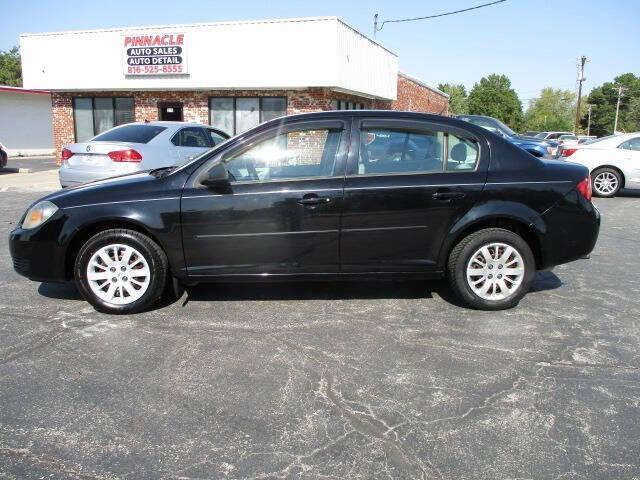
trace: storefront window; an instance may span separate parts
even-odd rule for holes
[[[350,102],[342,100],[332,100],[331,105],[333,110],[349,110],[364,109],[365,105],[362,103]]]
[[[232,135],[239,133],[254,127],[263,122],[286,115],[287,107],[287,97],[212,97],[209,102],[210,116],[210,125],[222,130]]]
[[[281,116],[286,115],[287,107],[287,99],[283,97],[264,97],[261,99],[262,105],[261,112],[262,118],[262,122],[264,122],[277,118]]]
[[[236,124],[235,133],[240,133],[249,129],[259,124],[260,122],[260,117],[259,98],[236,98]]]
[[[93,115],[92,98],[75,98],[73,102],[75,133],[75,138],[76,142],[82,142],[94,137]]]
[[[94,119],[95,130],[94,134],[99,134],[114,127],[114,113],[113,98],[94,98]]]
[[[124,97],[96,97],[92,98],[73,98],[75,137],[76,142],[84,142],[99,134],[116,126],[134,121],[134,106],[132,98]]]
[[[214,126],[225,132],[229,133],[230,135],[234,135],[234,98],[229,97],[210,98],[210,125]]]

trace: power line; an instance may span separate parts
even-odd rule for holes
[[[402,19],[386,20],[381,23],[379,28],[378,25],[378,16],[377,12],[374,16],[374,36],[375,38],[376,32],[381,31],[386,23],[395,23],[406,22],[430,19],[456,14],[478,9],[497,4],[502,3],[508,0],[498,0],[492,2],[479,5],[463,9],[439,14],[427,16]]]

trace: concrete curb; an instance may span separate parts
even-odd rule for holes
[[[6,168],[7,167],[3,168],[0,168],[0,173],[32,173],[34,169],[28,168],[14,168],[10,167]]]

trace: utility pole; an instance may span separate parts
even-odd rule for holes
[[[574,126],[574,133],[577,133],[580,120],[581,92],[582,94],[582,83],[586,80],[584,76],[584,67],[587,60],[586,56],[582,56],[580,60],[580,65],[578,81],[579,83],[577,103],[576,114]]]
[[[615,120],[614,125],[614,129],[613,133],[615,136],[617,129],[618,123],[619,111],[621,100],[622,95],[623,97],[623,92],[628,89],[624,87],[620,85],[620,86],[617,87],[618,93],[616,108]]]
[[[591,116],[593,104],[589,104],[588,107],[588,119],[587,132],[587,136],[590,136],[590,132]]]
[[[378,14],[377,12],[374,16],[374,22],[373,37],[375,40],[378,29]]]

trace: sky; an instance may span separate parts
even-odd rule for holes
[[[640,0],[563,0],[508,0],[503,3],[469,12],[431,20],[389,24],[377,33],[376,40],[398,55],[401,71],[434,86],[446,82],[463,84],[468,90],[482,77],[492,73],[506,74],[523,103],[537,96],[543,87],[576,90],[578,60],[583,55],[587,56],[583,91],[587,91],[620,74],[630,72],[640,75]],[[0,0],[0,50],[6,50],[19,43],[19,34],[84,29],[313,16],[337,16],[366,35],[373,36],[373,15],[378,12],[380,21],[437,14],[485,3],[491,0],[319,0],[315,1],[257,0],[216,1],[210,0],[56,0]],[[233,45],[222,45],[218,48],[233,48]]]

